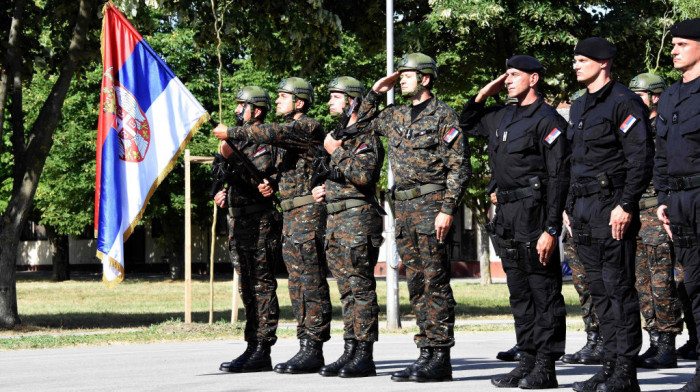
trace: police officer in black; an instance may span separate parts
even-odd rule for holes
[[[651,179],[653,160],[653,143],[648,130],[648,109],[641,99],[624,85],[611,80],[611,67],[616,48],[604,38],[593,37],[579,41],[574,50],[574,68],[577,80],[587,86],[587,92],[572,103],[567,138],[572,145],[571,168],[571,183],[564,220],[573,230],[573,237],[581,261],[584,267],[594,306],[598,315],[605,348],[602,370],[586,381],[572,384],[575,391],[639,391],[635,363],[642,341],[639,301],[634,285],[636,237],[640,227],[638,203]]]
[[[656,140],[658,151],[655,159],[654,174],[654,184],[658,192],[659,205],[657,214],[673,241],[675,251],[684,271],[684,286],[691,301],[696,325],[696,329],[700,329],[697,323],[700,318],[700,247],[698,240],[700,233],[700,225],[698,221],[700,214],[700,17],[676,23],[670,30],[673,47],[672,52],[674,67],[682,72],[682,79],[672,85],[663,92],[659,100],[656,126],[657,132]],[[694,378],[680,390],[682,391],[700,391],[700,362],[698,362]]]
[[[460,118],[460,126],[471,135],[487,138],[493,176],[496,187],[497,207],[494,223],[498,246],[510,293],[510,302],[515,321],[517,344],[521,356],[519,365],[509,373],[493,377],[490,382],[497,387],[517,387],[529,389],[557,388],[558,384],[555,373],[555,360],[563,355],[565,347],[565,305],[561,291],[562,283],[558,237],[562,224],[562,214],[569,184],[569,144],[565,137],[566,121],[543,98],[537,91],[543,64],[531,56],[517,55],[508,59],[505,73],[481,89],[478,95],[466,104]],[[517,105],[483,107],[487,98],[498,93],[506,83],[509,97],[517,99]]]

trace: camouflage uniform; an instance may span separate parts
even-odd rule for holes
[[[458,118],[454,110],[433,96],[423,110],[412,122],[410,105],[390,106],[377,114],[381,94],[370,90],[362,104],[358,118],[362,119],[377,115],[372,122],[375,131],[387,137],[389,157],[396,182],[395,194],[396,240],[399,253],[406,268],[410,299],[420,332],[413,337],[418,347],[450,347],[454,345],[454,309],[455,303],[449,282],[451,270],[445,243],[438,242],[434,225],[435,219],[439,212],[451,215],[457,211],[457,204],[464,191],[471,172],[468,148],[458,124]]]
[[[348,208],[340,203],[353,201],[375,202],[376,183],[379,179],[384,157],[384,148],[378,137],[369,133],[363,133],[343,142],[331,155],[331,167],[340,169],[344,179],[339,182],[326,180],[326,201],[328,205],[328,216],[326,240],[326,246],[329,268],[336,279],[341,298],[344,327],[344,340],[352,339],[360,341],[378,341],[378,309],[374,268],[376,264],[382,239],[382,219],[376,207],[370,204]]]
[[[276,293],[277,283],[274,274],[274,263],[280,256],[281,216],[271,201],[260,194],[256,186],[242,179],[230,185],[227,191],[229,238],[229,247],[232,263],[240,277],[238,289],[243,302],[246,318],[244,337],[247,342],[257,341],[272,345],[277,341],[276,332],[279,315],[279,306]],[[275,165],[277,149],[269,146],[243,142],[239,142],[237,146],[252,162],[265,178],[272,180],[276,172]]]
[[[315,150],[322,144],[325,134],[319,122],[304,114],[299,119],[289,120],[282,124],[247,125],[243,127],[231,127],[228,131],[228,137],[235,140],[246,140],[256,143],[270,144],[285,149],[280,154],[277,164],[278,171],[279,191],[282,200],[283,216],[283,227],[282,246],[283,258],[289,274],[289,290],[293,310],[297,320],[297,338],[323,342],[330,339],[331,306],[328,285],[326,278],[325,256],[323,249],[326,216],[325,205],[314,203],[310,191],[310,180],[313,174],[312,159]]]
[[[599,321],[590,295],[590,291],[586,279],[585,270],[576,252],[575,246],[571,237],[567,234],[564,244],[564,256],[572,271],[573,284],[579,296],[583,322],[584,322],[586,332],[598,332],[598,327]]]

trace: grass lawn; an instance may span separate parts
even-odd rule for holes
[[[242,323],[230,324],[232,285],[230,280],[217,279],[214,283],[214,325],[208,325],[209,303],[209,280],[192,279],[192,324],[184,324],[184,283],[163,278],[130,278],[113,288],[107,288],[97,277],[79,277],[73,280],[59,283],[52,282],[43,277],[20,276],[17,283],[18,305],[22,325],[11,331],[0,331],[0,350],[73,346],[199,340],[242,339]],[[511,320],[506,284],[481,285],[464,281],[453,281],[452,285],[457,303],[456,312],[457,319],[473,321],[468,325],[457,325],[456,330],[461,332],[513,330],[512,324],[478,324],[479,320]],[[413,334],[416,330],[411,313],[406,282],[400,281],[400,306],[403,328],[399,332],[382,329],[380,333],[398,333]],[[280,324],[295,324],[289,299],[286,279],[279,279]],[[563,292],[570,320],[581,320],[576,292],[571,284],[565,284]],[[335,281],[329,281],[333,308],[333,325],[340,325],[341,317],[339,297]],[[386,284],[379,280],[377,289],[380,307],[380,328],[385,325]],[[281,337],[295,337],[295,328],[280,328],[277,334]],[[342,329],[334,327],[333,336],[342,336]],[[239,321],[244,319],[242,306],[239,310]],[[582,322],[569,327],[581,328]]]

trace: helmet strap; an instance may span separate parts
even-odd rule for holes
[[[236,125],[238,126],[242,126],[244,123],[245,112],[248,107],[248,104],[245,100],[244,103],[242,111],[240,113],[236,113],[235,115],[237,122],[236,120]],[[251,114],[251,120],[252,118],[252,112]]]

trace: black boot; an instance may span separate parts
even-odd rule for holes
[[[452,370],[450,354],[450,348],[441,347],[433,348],[433,354],[431,360],[426,364],[411,372],[409,379],[412,381],[423,382],[452,381]]]
[[[596,392],[639,392],[640,389],[637,378],[637,372],[634,360],[620,357],[618,357],[613,375],[603,383],[599,383],[596,389]]]
[[[270,353],[271,351],[271,346],[269,342],[260,342],[256,347],[255,351],[252,354],[239,368],[238,372],[244,373],[251,372],[271,371],[272,369]]]
[[[220,368],[221,371],[230,372],[237,372],[241,366],[253,353],[256,349],[257,341],[249,341],[246,349],[240,356],[234,359],[230,362],[225,362],[221,363]]]
[[[365,341],[360,341],[357,346],[354,356],[351,361],[341,368],[338,375],[342,378],[350,378],[361,377],[376,376],[376,368],[373,359],[373,342]]]
[[[344,345],[344,350],[342,355],[334,362],[325,366],[320,369],[319,374],[323,376],[338,376],[339,370],[349,362],[351,361],[355,353],[358,341],[351,339],[346,339]]]
[[[660,332],[657,345],[657,352],[655,356],[644,359],[642,367],[654,369],[669,368],[677,368],[677,356],[675,350],[675,333],[665,332]]]
[[[696,349],[698,342],[690,339],[682,346],[676,349],[677,356],[683,359],[694,360],[698,360],[698,355]]]
[[[613,375],[614,371],[616,365],[614,360],[603,360],[602,369],[592,377],[586,381],[580,382],[574,382],[572,386],[573,390],[577,392],[595,392],[598,384],[602,383],[609,379]]]
[[[508,373],[507,374],[497,375],[491,378],[491,383],[495,386],[501,388],[514,388],[518,387],[518,383],[534,369],[535,365],[535,356],[529,353],[521,351],[520,354],[520,360],[519,365]]]
[[[391,380],[399,382],[409,381],[410,375],[416,369],[425,365],[429,362],[432,357],[433,349],[430,347],[424,347],[420,349],[420,354],[417,360],[413,363],[407,367],[400,371],[396,372],[392,374]]]
[[[605,345],[603,341],[603,338],[599,333],[595,348],[592,356],[586,356],[579,359],[580,364],[588,365],[592,365],[601,364],[605,357],[606,352]]]
[[[558,382],[556,378],[555,367],[555,359],[548,356],[538,354],[534,369],[518,383],[518,387],[522,389],[543,389],[558,388]]]
[[[278,373],[286,373],[287,367],[296,361],[303,356],[304,350],[307,340],[308,339],[300,339],[300,348],[298,352],[291,358],[288,361],[280,363],[275,366],[274,371]]]
[[[580,361],[584,360],[588,362],[594,361],[599,361],[599,358],[595,357],[594,353],[598,340],[599,335],[597,331],[589,331],[587,334],[587,341],[585,345],[577,352],[572,354],[566,354],[561,357],[561,361],[568,364],[585,363]]]
[[[637,359],[637,366],[644,367],[644,361],[649,358],[656,356],[658,352],[659,331],[655,329],[651,329],[649,332],[650,341],[650,345],[647,351],[639,355]]]
[[[517,344],[510,349],[506,351],[502,351],[497,354],[496,358],[502,361],[511,362],[516,362],[520,360],[520,355],[521,355]]]
[[[303,348],[302,349],[302,355],[295,361],[291,363],[288,363],[285,373],[293,374],[312,373],[318,372],[324,365],[324,360],[322,348],[324,342],[307,339]]]
[[[696,369],[695,374],[692,380],[688,382],[685,386],[678,390],[678,392],[700,392],[700,362],[699,360],[696,364]]]

